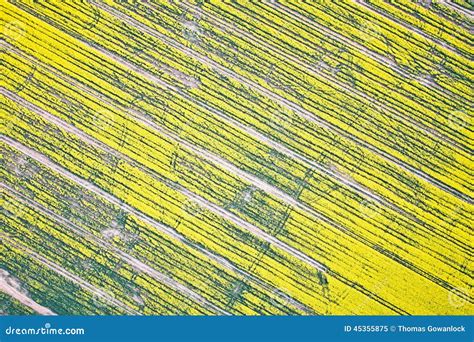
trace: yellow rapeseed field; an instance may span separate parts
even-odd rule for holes
[[[56,0],[0,0],[0,113],[1,119],[0,314],[265,315],[474,315],[473,272],[474,145],[472,7],[469,1],[349,0],[288,1]]]

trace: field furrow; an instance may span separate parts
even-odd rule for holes
[[[56,315],[395,315],[469,315],[474,311],[472,288],[474,177],[473,147],[474,137],[472,35],[472,6],[466,1],[293,1],[117,1],[113,0],[59,1],[10,0],[0,3],[0,314]]]

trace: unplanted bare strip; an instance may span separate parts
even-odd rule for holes
[[[149,266],[112,245],[104,239],[101,239],[66,219],[45,208],[41,205],[26,198],[16,191],[3,183],[0,184],[11,193],[15,195],[17,199],[33,207],[44,214],[67,227],[80,236],[87,237],[95,242],[104,249],[112,251],[133,268],[149,275],[160,282],[178,290],[181,293],[208,308],[216,312],[223,314],[228,314],[227,312],[223,311],[205,299],[188,288]]]
[[[15,284],[12,284],[13,278],[6,270],[0,269],[0,292],[3,292],[17,300],[22,304],[30,308],[36,312],[41,315],[57,315],[52,310],[39,304],[32,299],[26,294],[19,290]],[[9,242],[4,234],[0,233],[0,242],[3,243]]]
[[[194,200],[213,212],[229,220],[238,226],[243,227],[266,241],[279,247],[302,261],[310,264],[320,270],[325,270],[324,266],[302,253],[283,243],[262,231],[258,228],[244,221],[225,210],[209,203],[205,200],[181,188],[182,189],[177,189],[186,196]],[[118,153],[102,143],[97,142],[85,134],[81,131],[46,112],[30,104],[26,101],[13,94],[12,100],[17,100],[21,104],[40,114],[48,120],[57,123],[63,128],[80,136],[86,141],[112,153]],[[320,219],[347,233],[351,236],[355,235],[346,229],[338,224],[333,222],[315,211],[309,207],[304,208],[315,217]],[[129,157],[122,156],[125,160]]]
[[[275,245],[301,260],[323,271],[325,267],[316,261],[295,249],[281,242],[277,239],[265,233],[258,228],[246,222],[227,211],[214,205],[196,195],[181,188],[176,188],[182,193],[186,196],[193,199],[208,209],[222,217],[224,217],[238,226],[245,228],[266,241]],[[271,193],[288,204],[301,209],[315,218],[320,219],[338,229],[347,233],[351,236],[354,235],[342,226],[334,222],[310,207],[295,200],[291,197],[271,186],[267,186],[256,178],[245,173],[237,168],[233,167],[232,171],[250,181],[255,185]],[[81,137],[81,139],[102,149],[118,156],[118,152],[103,144],[94,140],[81,131],[39,108],[30,104],[13,93],[8,93],[4,92],[9,98],[30,109],[42,116],[46,119],[57,124],[64,129]],[[144,123],[157,128],[159,128],[144,118]],[[343,178],[345,184],[351,184],[348,179]],[[119,157],[129,160],[129,158],[122,155]],[[211,154],[203,156],[208,158]],[[176,183],[172,185],[176,187]],[[0,87],[0,92],[3,91]],[[229,162],[228,166],[232,165]],[[223,160],[218,161],[223,162]]]
[[[205,108],[212,113],[218,116],[235,127],[242,130],[248,134],[278,151],[296,160],[302,161],[310,165],[311,167],[340,182],[366,197],[401,214],[406,217],[419,223],[419,220],[411,214],[383,198],[375,194],[370,190],[339,173],[329,168],[323,166],[274,141],[248,126],[244,125],[221,111],[214,108],[202,102],[196,101],[183,92],[178,88],[163,81],[148,72],[137,67],[108,51],[95,47],[97,49],[108,57],[129,68],[151,81],[178,93],[186,99],[195,103]],[[266,184],[257,178],[234,166],[222,158],[218,157],[211,153],[186,142],[182,139],[176,137],[176,140],[191,148],[198,154],[207,159],[217,161],[230,170],[231,168],[237,174],[252,182]],[[137,120],[146,125],[173,139],[176,135],[161,127],[151,122],[143,115],[136,110],[132,111],[128,109],[125,111],[133,115]],[[107,103],[113,105],[100,94],[89,88],[80,84],[66,76],[60,76],[53,70],[52,72],[62,79],[96,97]],[[285,197],[290,198],[292,202],[297,202],[300,208],[308,207],[292,198],[285,195]],[[9,97],[24,101],[15,94],[9,92]],[[0,87],[0,93],[6,94],[8,91]],[[79,130],[76,134],[82,134]],[[112,106],[116,109],[116,104]],[[268,185],[261,185],[266,186],[271,187]]]
[[[57,171],[64,176],[81,184],[88,189],[95,192],[96,186],[87,182],[72,174],[53,163],[47,158],[8,138],[4,138],[10,145],[15,147],[24,153],[43,164]],[[281,248],[285,247],[287,245],[280,246],[282,243],[253,226],[238,218],[237,218],[232,214],[225,217],[231,220],[236,224],[255,234],[259,232],[261,238],[267,238],[269,243],[274,244]],[[283,250],[304,262],[309,264],[317,269],[319,264],[304,254],[290,247]],[[134,213],[136,216],[143,217],[140,213],[135,210],[109,194],[105,193],[105,197],[112,202],[120,205],[125,210]],[[206,208],[223,216],[223,214],[218,206],[208,205]],[[201,204],[206,203],[206,201],[197,196],[192,195],[193,200]],[[72,130],[76,129],[65,123],[64,129],[68,127]],[[25,101],[26,106],[30,108],[34,106]],[[86,135],[85,139],[93,141],[93,140]],[[192,194],[184,192],[184,194],[188,196]],[[99,193],[104,192],[100,189],[98,189]],[[37,110],[44,112],[40,109]],[[61,120],[56,118],[55,120]],[[388,255],[390,257],[394,256]]]
[[[146,216],[134,208],[124,203],[120,200],[99,188],[95,185],[88,182],[64,169],[58,165],[52,162],[46,157],[15,141],[5,136],[1,136],[0,140],[6,143],[22,152],[38,162],[52,169],[67,178],[82,186],[90,191],[95,193],[108,201],[118,206],[126,212],[131,213],[145,222],[183,242],[189,245],[194,245],[191,244],[177,232]],[[295,257],[315,267],[320,265],[300,252],[295,250]],[[288,246],[289,253],[295,249]],[[272,243],[273,239],[269,239],[268,243]],[[150,270],[146,265],[144,269],[150,271]],[[268,234],[262,232],[261,232],[264,237]],[[224,265],[229,265],[229,263],[225,261]],[[222,261],[222,258],[218,258],[217,261]],[[239,272],[245,276],[247,273]],[[279,241],[279,245],[284,244]],[[209,255],[208,251],[205,255]],[[235,270],[235,266],[231,267]]]
[[[228,211],[224,209],[212,204],[208,201],[176,184],[172,184],[174,188],[186,196],[192,199],[203,207],[219,215],[232,222],[238,226],[246,229],[267,242],[278,247],[298,259],[316,268],[321,271],[325,271],[325,267],[308,256],[280,241],[253,225],[244,221]],[[84,141],[132,163],[137,164],[133,160],[117,151],[112,149],[106,145],[97,141],[83,132],[45,111],[37,107],[16,95],[0,87],[0,93],[40,115],[64,129],[77,135]],[[317,214],[312,208],[306,207],[312,211],[308,211],[322,217],[322,215]],[[153,172],[152,176],[157,177]],[[95,186],[89,183],[88,186]],[[47,157],[42,156],[44,160]],[[143,169],[142,165],[138,167]]]
[[[275,142],[251,128],[240,123],[222,112],[211,107],[204,103],[192,99],[175,86],[170,85],[144,70],[137,67],[112,53],[96,46],[93,47],[108,57],[129,68],[151,81],[157,83],[161,86],[166,87],[178,93],[185,98],[196,103],[222,118],[236,127],[243,130],[250,135],[274,148],[278,151],[292,157],[303,161],[307,163],[312,167],[328,175],[377,202],[392,209],[393,210],[418,223],[421,223],[415,216],[409,213],[375,194],[361,185],[352,181],[348,178],[328,168],[324,167],[313,161]],[[81,86],[74,81],[67,81],[87,91],[87,92],[92,93],[103,100],[103,96],[87,88]]]
[[[89,0],[80,3],[3,1],[0,25],[5,25],[0,47],[4,54],[5,83],[0,86],[0,115],[7,129],[0,137],[4,151],[5,181],[0,182],[5,204],[4,252],[8,257],[4,268],[22,280],[19,287],[9,278],[9,285],[54,313],[106,311],[126,314],[173,313],[242,314],[467,314],[472,308],[472,297],[455,291],[469,284],[470,261],[469,220],[474,202],[469,169],[471,118],[469,107],[472,77],[469,47],[472,18],[452,8],[469,5],[463,0],[445,7],[442,3],[388,3],[368,0],[314,3],[276,1],[248,2],[124,2]],[[467,301],[461,308],[452,303],[453,296]],[[32,310],[11,297],[23,309]]]
[[[145,25],[104,4],[98,3],[90,1],[106,12],[117,17],[131,25],[170,45],[189,56],[210,67],[228,77],[232,78],[249,87],[258,91],[282,106],[294,111],[309,121],[334,132],[340,136],[350,140],[378,155],[387,161],[395,164],[405,171],[413,174],[421,178],[435,186],[471,204],[474,204],[474,199],[467,195],[418,169],[413,167],[393,156],[362,140],[346,132],[326,121],[316,116],[312,113],[293,102],[288,100],[256,83],[241,76],[206,57],[159,33]]]
[[[431,129],[424,124],[404,115],[398,110],[389,107],[377,99],[358,90],[348,86],[335,78],[332,73],[324,69],[317,69],[307,63],[289,50],[284,55],[281,50],[271,45],[262,39],[258,39],[246,32],[236,27],[231,27],[225,22],[206,12],[205,15],[209,17],[221,27],[238,34],[250,40],[257,46],[262,46],[278,55],[282,55],[282,58],[290,60],[299,66],[304,67],[306,71],[318,76],[322,76],[333,84],[351,94],[356,98],[362,98],[372,103],[376,103],[382,109],[393,114],[396,118],[407,121],[428,135],[434,136],[446,143],[461,149],[466,152],[469,152],[466,147],[451,139],[451,138],[440,133],[436,130]],[[205,14],[200,8],[184,3],[181,5],[186,8],[195,10],[202,14]],[[384,58],[392,68],[396,64]],[[340,39],[330,31],[328,34],[335,39]],[[406,77],[410,77],[404,71],[400,70],[400,73]],[[272,5],[279,7],[281,5],[274,3],[268,3]],[[432,85],[436,88],[441,88],[435,83]],[[366,48],[360,48],[361,51],[365,53]],[[454,95],[447,93],[448,97]],[[345,38],[340,40],[345,42]],[[395,67],[393,69],[399,69]],[[443,91],[448,91],[443,89]]]
[[[119,206],[128,212],[130,212],[139,217],[143,215],[133,208],[123,203],[111,195],[94,185],[86,181],[64,169],[60,166],[52,162],[46,157],[7,137],[1,136],[0,140],[14,147],[38,162],[52,169],[67,178],[79,184],[90,191],[95,193],[101,196],[107,200]],[[222,314],[229,314],[218,308],[213,305],[199,295],[188,289],[182,285],[144,264],[134,258],[130,257],[129,263],[138,269],[147,273],[159,281],[162,282],[175,289],[187,296],[201,303],[213,311]],[[129,256],[121,251],[116,252],[126,261]],[[147,218],[147,221],[152,219]]]
[[[129,314],[138,315],[141,314],[134,310],[118,300],[84,280],[77,276],[71,273],[60,266],[56,264],[25,246],[19,243],[14,242],[13,240],[9,239],[7,235],[3,233],[0,233],[0,238],[8,242],[8,243],[24,252],[26,254],[32,257],[50,269],[78,285],[85,290],[89,292],[98,298],[101,298],[115,307],[119,307]]]

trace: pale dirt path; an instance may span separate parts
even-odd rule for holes
[[[23,251],[23,252],[62,276],[78,285],[83,289],[88,292],[92,293],[95,298],[99,298],[109,303],[113,306],[120,308],[128,314],[133,315],[142,315],[139,312],[131,308],[122,302],[118,300],[109,294],[63,268],[25,246],[15,242],[10,239],[1,236],[5,234],[0,233],[0,237],[2,237],[10,244]]]
[[[15,148],[31,158],[57,172],[70,180],[79,184],[90,191],[95,193],[113,203],[122,207],[132,208],[125,204],[121,205],[121,201],[94,185],[69,172],[69,171],[54,163],[45,156],[7,137],[0,135],[0,140],[9,145]],[[140,261],[119,250],[114,250],[122,259],[137,269],[146,273],[157,280],[167,285],[188,297],[202,304],[209,309],[220,314],[228,314],[228,313],[215,306],[191,290],[165,275],[151,268]],[[50,212],[50,214],[60,219],[64,222],[65,220]],[[104,243],[93,237],[97,243],[104,245]],[[66,226],[73,223],[65,222]],[[137,211],[133,209],[134,215]],[[81,234],[85,234],[83,230]],[[131,212],[131,210],[126,211]]]
[[[335,179],[355,190],[374,201],[388,207],[411,220],[417,223],[422,223],[416,217],[375,194],[356,183],[349,176],[337,171],[333,169],[323,167],[309,159],[294,153],[294,152],[268,139],[264,136],[248,127],[242,125],[231,118],[227,118],[224,113],[220,112],[208,107],[206,104],[200,103],[201,106],[205,107],[217,115],[229,121],[234,125],[260,140],[265,142],[280,152],[291,156],[296,159],[300,159],[309,164],[314,168]],[[314,213],[311,208],[297,201],[276,189],[269,186],[255,177],[241,170],[225,160],[206,151],[195,147],[162,128],[151,122],[143,115],[138,112],[139,111],[127,109],[127,111],[139,121],[165,135],[182,143],[199,155],[216,163],[242,177],[256,186],[266,190],[285,202],[290,203],[299,208],[307,212],[309,211]],[[151,81],[178,92],[184,97],[188,97],[176,87],[169,85],[145,71],[139,69],[127,62],[105,50],[99,49],[100,52],[132,69],[147,78]],[[53,70],[49,70],[55,75],[94,96],[108,103],[109,103],[101,94],[59,74]],[[321,217],[320,213],[315,216]],[[44,66],[50,69],[48,66]],[[30,57],[31,60],[35,61]],[[28,56],[23,57],[28,58]]]
[[[202,248],[198,248],[174,231],[135,210],[94,185],[83,180],[61,167],[54,164],[46,157],[32,150],[9,138],[0,135],[0,140],[12,146],[31,158],[54,170],[70,180],[74,181],[88,190],[119,206],[125,211],[138,217],[142,220],[178,240],[197,249],[204,254],[225,267],[239,274],[244,278],[256,283],[272,293],[277,290],[246,272],[239,269],[226,260],[207,251]],[[213,311],[223,315],[230,315],[225,310],[221,309],[186,287],[181,284],[115,247],[91,234],[82,228],[36,203],[26,199],[19,193],[2,183],[0,185],[17,196],[17,198],[21,198],[31,206],[48,215],[72,230],[80,236],[88,236],[104,248],[110,249],[126,262],[136,269],[146,273],[157,280],[164,283],[205,306]],[[292,304],[309,314],[311,310],[295,300],[292,300]]]
[[[18,301],[22,304],[30,308],[36,312],[41,315],[57,315],[52,310],[39,304],[29,297],[27,294],[20,290],[20,286],[19,282],[10,275],[6,270],[0,269],[0,291],[10,296]],[[3,244],[3,234],[0,233],[0,240]]]
[[[276,54],[282,54],[283,57],[305,68],[306,71],[314,75],[323,77],[355,97],[363,98],[371,103],[375,103],[382,109],[392,114],[397,118],[403,121],[407,121],[426,134],[437,138],[445,143],[466,151],[465,147],[460,145],[458,142],[432,128],[426,126],[424,123],[415,121],[414,119],[404,115],[402,112],[383,103],[371,96],[366,94],[359,90],[352,88],[333,77],[331,72],[323,68],[318,69],[298,57],[290,52],[283,55],[279,49],[262,40],[258,40],[253,36],[239,28],[231,26],[226,22],[209,13],[189,4],[183,3],[182,6],[189,9],[192,9],[201,14],[210,17],[217,25],[215,26],[237,33],[253,42],[255,45],[262,46]],[[334,39],[339,40],[351,46],[368,55],[376,55],[373,52],[367,53],[368,49],[360,45],[347,43],[348,39],[334,33],[326,28],[321,30]],[[380,63],[390,66],[391,68],[407,78],[413,77],[396,66],[394,62],[385,57],[380,56],[380,60],[374,59]],[[447,97],[454,96],[434,82],[430,82],[429,86],[439,88],[441,93]],[[268,3],[277,9],[281,9],[281,5],[277,3]],[[289,13],[284,12],[291,17],[296,17],[291,9],[287,9]],[[323,26],[314,22],[314,26]]]
[[[46,157],[4,136],[1,140],[5,141],[27,155],[63,175],[63,176],[80,184],[84,187],[97,194],[104,197],[122,208],[125,212],[131,212],[142,219],[146,222],[156,226],[161,225],[152,219],[144,215],[107,193],[103,194],[104,191],[78,177],[52,162]],[[271,244],[274,244],[300,260],[313,266],[315,270],[326,271],[330,271],[325,268],[321,269],[318,263],[304,254],[282,243],[278,240],[244,221],[230,214],[226,215],[222,211],[223,209],[217,206],[211,205],[204,200],[195,195],[191,195],[185,191],[181,192],[186,196],[192,197],[194,201],[200,204],[207,209],[230,220],[235,224],[240,226],[260,237]],[[34,106],[23,100],[30,109],[34,110]],[[69,124],[64,124],[64,128],[68,129]],[[41,112],[45,111],[37,108]],[[71,129],[77,129],[73,127]],[[90,143],[96,143],[92,141]]]
[[[214,109],[203,103],[193,100],[178,88],[174,86],[170,85],[144,70],[142,70],[118,56],[110,52],[99,47],[93,47],[108,57],[125,66],[133,70],[149,80],[158,84],[161,86],[175,91],[185,98],[196,103],[201,106],[257,139],[265,143],[278,151],[295,159],[304,161],[315,169],[335,179],[366,197],[380,204],[390,208],[409,219],[420,224],[420,220],[410,213],[406,211],[373,193],[368,189],[352,180],[348,175],[333,169],[324,167],[313,161],[269,139],[264,135],[247,126],[241,124],[224,113]],[[105,102],[110,103],[99,93],[61,75],[42,63],[40,63],[58,77],[74,85]],[[167,135],[173,139],[173,133],[166,133],[166,131],[158,126],[153,124],[136,110],[129,110],[129,114],[134,115],[136,119],[140,121],[144,124],[158,130],[165,135]],[[224,166],[224,164],[230,165],[231,164],[218,157],[214,161]],[[187,147],[193,149],[196,153],[201,155],[201,153],[191,145],[187,143]],[[246,179],[256,184],[252,179],[253,175],[247,175]],[[233,168],[243,177],[244,173],[237,168]],[[206,153],[205,159],[213,154]],[[31,57],[23,56],[35,62]],[[19,55],[23,55],[20,51]],[[303,206],[299,205],[300,209]]]
[[[474,203],[474,199],[454,188],[397,158],[387,153],[359,138],[315,116],[307,110],[258,84],[239,75],[208,58],[152,29],[145,25],[104,4],[89,0],[93,4],[108,13],[126,22],[130,25],[151,35],[156,38],[177,49],[187,55],[212,68],[218,72],[228,77],[235,79],[249,87],[254,89],[284,107],[297,113],[309,121],[334,132],[340,136],[352,141],[358,145],[364,147],[388,162],[395,164],[407,172],[419,177],[446,192],[468,203]],[[133,67],[134,71],[140,68]]]
[[[270,292],[275,292],[275,288],[259,279],[247,272],[237,267],[226,259],[211,252],[199,246],[192,243],[175,231],[147,217],[135,210],[129,211],[139,217],[145,222],[175,239],[191,246],[202,254],[228,269],[258,285]],[[0,87],[0,93],[12,100],[27,107],[46,119],[58,125],[67,131],[79,136],[84,140],[116,156],[119,153],[106,145],[99,142],[94,141],[83,132],[70,125],[41,109],[30,104],[15,94],[10,92],[4,88]],[[112,200],[108,193],[103,192],[100,196],[117,205],[126,211],[128,210],[123,207],[121,200]],[[160,127],[150,122],[145,117],[136,119],[145,124],[149,123],[151,128],[156,126],[157,130],[164,134],[170,134]],[[294,301],[295,306],[308,313],[312,311],[302,304]],[[70,81],[75,85],[86,91],[95,93],[94,91],[86,89],[74,81]],[[91,191],[90,185],[86,184],[79,180],[79,184]],[[125,157],[125,158],[131,160],[135,165],[135,161]],[[63,78],[58,73],[57,76]],[[187,146],[191,146],[187,142]],[[97,189],[101,192],[103,190]],[[103,101],[107,101],[101,98]]]
[[[431,36],[426,33],[420,29],[409,24],[397,18],[395,18],[386,13],[381,10],[377,9],[373,7],[364,0],[352,0],[354,3],[362,6],[366,9],[373,14],[377,14],[382,16],[386,18],[387,20],[395,22],[400,25],[404,26],[408,30],[415,32],[435,44],[441,46],[446,49],[455,54],[465,59],[468,59],[468,57],[464,56],[461,51],[454,47],[448,44],[450,42],[446,42],[439,39]]]
[[[225,217],[232,219],[234,223],[238,224],[239,225],[245,225],[247,229],[255,234],[258,231],[254,230],[255,227],[247,225],[244,221],[239,221],[240,219],[234,216],[230,215]],[[206,207],[210,210],[222,216],[224,216],[220,207],[214,207],[210,206],[212,207]],[[277,239],[276,241],[272,236],[264,236],[260,235],[260,236],[268,241],[269,240],[275,244],[279,244]],[[321,270],[321,266],[318,262],[318,264],[315,264],[310,260],[308,261],[311,263],[319,269]],[[304,254],[299,257],[300,260],[307,260]],[[290,251],[293,254],[299,255],[299,251],[295,250],[294,251]],[[316,212],[316,217],[321,218],[325,221],[326,219],[321,217],[318,212],[317,214]],[[110,57],[115,57],[113,56],[109,54]],[[328,223],[332,224],[332,221]],[[346,230],[343,227],[342,230]],[[340,226],[339,229],[341,229]],[[304,208],[307,209],[309,208]],[[288,249],[286,250],[289,251]]]
[[[36,202],[26,198],[20,193],[16,191],[7,185],[0,183],[1,186],[11,193],[16,196],[16,198],[25,204],[32,207],[54,220],[62,224],[63,226],[68,228],[79,236],[93,240],[98,245],[102,248],[113,252],[134,269],[140,271],[165,284],[172,288],[179,289],[179,292],[186,295],[206,307],[211,307],[217,312],[224,314],[224,312],[220,312],[218,308],[213,306],[204,299],[181,284],[149,266],[145,264],[141,261],[109,243],[109,242],[92,234],[83,228],[77,225],[65,218],[60,216]],[[140,313],[131,309],[133,314],[140,314]],[[73,276],[78,279],[83,280],[78,277]]]
[[[0,86],[0,94],[4,95],[11,100],[33,111],[47,120],[56,124],[65,130],[79,136],[85,142],[114,155],[116,157],[120,159],[125,160],[161,182],[175,189],[203,207],[241,227],[246,229],[267,242],[278,247],[302,261],[312,266],[321,271],[325,271],[325,267],[321,264],[307,255],[277,239],[253,225],[243,220],[226,210],[218,206],[213,204],[196,194],[173,182],[158,175],[152,170],[146,169],[127,156],[94,139],[75,127],[70,125],[62,120],[23,99],[17,95],[10,92]],[[31,150],[30,153],[34,153],[36,159],[43,164],[61,170],[68,178],[72,179],[71,177],[79,178],[61,167],[53,163],[45,156]],[[287,195],[283,193],[286,198],[294,204],[307,209],[308,213],[329,223],[329,219],[316,212],[311,208],[299,203]],[[86,180],[80,179],[84,186],[90,190],[97,187]],[[10,145],[15,144],[14,146],[19,149],[26,147],[8,138],[5,138]],[[271,189],[269,185],[269,189],[273,192],[282,192],[276,188]],[[106,193],[110,200],[112,195]],[[339,229],[347,230],[344,228],[340,227]]]
[[[442,4],[447,7],[451,9],[460,13],[465,16],[471,20],[474,20],[474,14],[473,12],[466,9],[459,5],[454,2],[452,2],[444,1]]]
[[[132,111],[132,115],[136,115],[138,120],[168,136],[172,139],[179,141],[205,158],[210,159],[245,179],[260,188],[272,194],[283,201],[308,213],[314,217],[320,219],[342,231],[349,232],[346,228],[330,220],[310,207],[300,203],[278,189],[270,186],[261,181],[257,178],[247,174],[226,161],[203,150],[197,149],[173,135],[166,132],[159,127],[145,119],[141,119],[136,111]],[[178,190],[186,196],[192,198],[203,206],[217,214],[230,220],[236,224],[247,229],[256,235],[273,244],[283,249],[302,260],[307,262],[321,271],[325,270],[324,266],[307,257],[306,255],[291,247],[281,243],[280,241],[260,230],[256,227],[247,223],[236,216],[217,206],[211,204],[190,192],[182,188]],[[43,114],[39,113],[48,120],[54,122],[66,130],[70,131],[70,126],[53,116],[39,109],[29,108],[37,112],[43,112]],[[73,133],[78,134],[83,139],[92,144],[97,145],[96,141],[91,141],[91,139],[81,131],[76,129]],[[106,145],[98,147],[113,153],[117,156],[116,151],[109,148]],[[344,183],[350,185],[350,178],[340,175]],[[24,102],[20,97],[19,102]],[[28,107],[26,103],[21,104]]]
[[[178,88],[168,84],[144,70],[142,70],[124,60],[120,57],[100,48],[95,48],[108,57],[129,68],[151,81],[156,83],[165,88],[173,90],[188,100],[192,101],[205,108],[222,119],[279,152],[292,158],[303,162],[315,169],[347,186],[362,195],[378,203],[388,207],[415,222],[420,223],[418,219],[409,213],[375,194],[370,190],[352,180],[349,176],[332,168],[325,167],[272,140],[248,126],[246,126],[224,113],[213,108],[204,103],[192,99]],[[153,123],[138,111],[127,109],[126,111],[136,119],[145,125],[160,132],[164,135],[181,142],[196,153],[217,163],[224,168],[233,169],[237,174],[251,182],[255,185],[258,183],[266,183],[254,176],[240,169],[226,160],[203,149],[200,149],[178,137],[172,132]],[[77,87],[118,109],[116,105],[105,99],[103,95],[59,73],[48,66],[41,64],[56,76],[65,81]],[[22,99],[12,93],[0,88],[0,93],[4,94],[8,93],[10,97]],[[39,62],[25,55],[17,50],[16,52],[20,55],[37,63]],[[83,134],[80,130],[75,134]],[[48,119],[55,121],[55,117]],[[297,205],[301,208],[304,204]],[[292,199],[294,202],[299,200]]]

